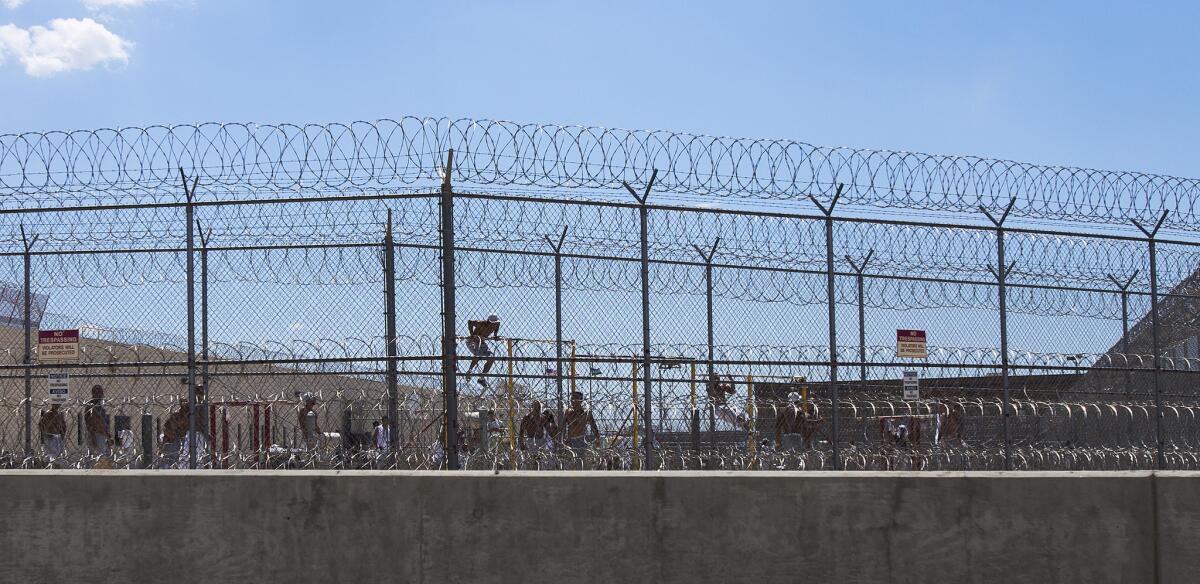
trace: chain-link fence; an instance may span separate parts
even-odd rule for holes
[[[1192,181],[968,159],[816,148],[802,144],[487,122],[410,120],[326,126],[201,126],[0,137],[0,432],[0,467],[276,468],[822,469],[1085,469],[1197,468],[1200,277]],[[79,330],[79,359],[39,359],[39,331]]]

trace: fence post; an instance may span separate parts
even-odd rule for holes
[[[827,298],[829,345],[829,384],[831,399],[831,438],[834,470],[842,470],[839,435],[840,423],[840,399],[838,383],[838,374],[835,279],[833,234],[834,226],[832,214],[843,191],[843,184],[838,183],[835,194],[827,208],[813,195],[809,195],[810,199],[825,216]]]
[[[459,469],[457,437],[457,381],[456,377],[457,360],[455,334],[456,314],[455,234],[452,181],[454,154],[454,150],[450,149],[447,154],[447,158],[441,190],[441,227],[443,307],[442,352],[442,365],[445,425],[446,429],[445,446],[447,468],[451,470]]]
[[[700,436],[699,438],[700,426],[699,409],[697,405],[696,392],[696,362],[693,360],[690,364],[690,385],[691,413],[689,423],[691,446],[694,453],[700,451]]]
[[[1000,341],[1003,409],[1002,422],[1004,449],[1004,462],[1005,470],[1012,470],[1010,428],[1009,429],[1010,403],[1008,333],[1006,298],[1006,285],[1007,277],[1013,268],[1013,264],[1005,264],[1004,224],[1017,200],[1013,197],[998,220],[982,205],[979,210],[996,226],[997,254],[997,267],[987,266],[998,282],[998,297],[1000,317]]]
[[[562,300],[562,285],[561,252],[568,228],[564,226],[561,234],[556,243],[548,236],[543,237],[554,252],[555,304],[556,373],[555,377],[557,397],[557,419],[561,425],[564,421],[563,396],[563,388],[562,377],[563,373]]]
[[[746,375],[747,397],[747,422],[749,427],[747,433],[747,448],[750,461],[747,467],[751,470],[757,468],[757,459],[758,451],[756,442],[757,440],[757,423],[756,425],[757,411],[755,405],[754,382],[752,375]]]
[[[155,435],[152,415],[144,411],[141,418],[141,431],[142,451],[143,461],[142,468],[154,468],[154,451]]]
[[[393,236],[393,223],[392,212],[390,207],[387,211],[385,232],[383,242],[384,249],[385,305],[385,339],[387,362],[386,366],[388,405],[387,403],[388,429],[388,449],[394,457],[399,443],[398,424],[398,354],[396,325],[397,317],[396,311],[395,270],[395,246]]]
[[[643,343],[642,370],[644,398],[644,408],[642,424],[645,429],[645,468],[654,468],[654,454],[652,430],[652,414],[651,359],[650,330],[649,268],[648,237],[648,215],[647,200],[657,176],[657,169],[652,169],[652,174],[641,196],[626,182],[622,183],[639,203],[641,261],[642,321]]]
[[[1125,364],[1124,372],[1125,382],[1125,393],[1127,398],[1131,396],[1132,391],[1131,372],[1129,364],[1128,289],[1140,271],[1136,269],[1125,282],[1118,281],[1112,274],[1106,275],[1114,284],[1120,292],[1122,328],[1122,352],[1124,356]]]
[[[1165,469],[1164,446],[1162,434],[1162,419],[1163,415],[1160,385],[1161,360],[1160,353],[1157,269],[1156,260],[1156,235],[1168,216],[1168,212],[1164,211],[1152,229],[1147,229],[1136,220],[1132,221],[1137,228],[1145,234],[1148,240],[1148,247],[1151,294],[1151,319],[1153,363],[1153,386],[1155,406],[1156,469],[1161,470]]]
[[[194,211],[194,196],[199,177],[194,178],[189,189],[188,184],[188,177],[181,166],[180,173],[186,197],[186,228],[187,314],[188,344],[187,367],[188,405],[188,469],[197,469],[196,420],[196,382],[195,313],[195,270]]]
[[[32,315],[31,264],[31,251],[40,236],[27,234],[22,223],[20,227],[23,246],[23,263],[24,273],[23,294],[24,372],[24,426],[25,458],[31,457],[33,452],[32,443],[32,326],[31,319]]]
[[[638,401],[638,373],[639,365],[635,360],[631,367],[631,400],[632,404],[631,415],[632,422],[630,435],[631,443],[632,457],[634,464],[635,470],[641,470],[645,467],[638,463],[639,406]]]
[[[198,418],[202,430],[211,440],[212,434],[209,411],[211,399],[209,392],[210,387],[209,378],[209,329],[208,292],[208,245],[211,234],[211,226],[206,233],[201,227],[199,220],[195,220],[196,230],[201,243],[200,256],[200,270],[201,298],[200,302],[201,332],[201,347],[200,382],[197,396],[202,413]],[[214,446],[209,444],[210,449]]]
[[[693,247],[705,262],[706,302],[707,362],[707,378],[703,386],[709,388],[713,382],[714,340],[713,299],[713,261],[721,239],[717,237],[707,253],[694,243]],[[716,448],[715,421],[715,405],[709,397],[708,402],[710,448]],[[698,436],[694,436],[692,441],[694,445],[699,443]],[[698,432],[698,421],[693,426],[693,433]],[[693,418],[698,415],[693,411]]]
[[[875,251],[871,248],[859,265],[848,255],[844,257],[856,274],[858,314],[859,349],[859,362],[861,390],[865,392],[867,388],[867,371],[865,347],[865,306],[864,283],[864,272]]]

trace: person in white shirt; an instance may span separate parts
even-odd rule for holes
[[[313,450],[318,446],[322,436],[318,421],[318,414],[315,409],[317,401],[317,398],[311,394],[304,395],[304,406],[298,413],[298,419],[306,449]]]
[[[391,440],[391,427],[389,418],[384,415],[378,423],[377,421],[374,431],[374,440],[375,448],[380,452],[386,452],[390,450]]]

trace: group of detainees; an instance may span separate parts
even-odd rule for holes
[[[554,412],[539,400],[533,400],[517,427],[516,446],[522,450],[551,450],[561,445],[576,450],[602,446],[602,435],[591,412],[583,406],[583,393],[572,391],[570,408],[563,413],[564,430],[559,425]],[[810,446],[822,422],[810,404],[798,391],[789,392],[786,405],[776,412],[774,434],[776,448],[795,449]],[[465,346],[472,355],[466,372],[468,378],[473,375],[478,365],[483,364],[475,383],[490,390],[488,379],[496,354],[490,343],[503,341],[499,334],[501,321],[498,315],[490,314],[484,319],[468,320]],[[736,394],[735,383],[729,378],[713,372],[705,385],[708,399],[715,416],[731,426],[746,432],[753,431],[751,420],[745,411],[730,403],[729,398]],[[507,432],[495,421],[495,413],[489,410],[476,435],[468,436],[460,432],[458,443],[468,452],[473,451],[485,437],[504,436]],[[445,430],[444,421],[437,439],[432,446],[440,456]]]
[[[543,451],[566,447],[578,453],[591,447],[602,448],[604,437],[592,412],[585,406],[583,393],[574,390],[560,425],[553,410],[538,400],[533,400],[516,427],[515,446],[522,451]],[[83,413],[83,426],[88,454],[95,459],[111,458],[115,446],[132,448],[133,436],[128,428],[121,431],[124,436],[114,436],[105,406],[103,385],[94,385]],[[798,392],[790,392],[787,406],[777,409],[774,434],[776,448],[795,449],[812,445],[812,438],[821,421]],[[189,441],[189,405],[187,396],[182,396],[178,405],[160,425],[155,466],[162,468],[186,468],[191,448]],[[468,335],[465,344],[472,356],[467,372],[469,378],[482,361],[482,367],[476,383],[489,389],[487,377],[493,365],[495,353],[488,341],[499,341],[500,319],[495,313],[484,319],[468,321]],[[751,420],[744,411],[730,403],[729,398],[737,392],[731,379],[712,372],[705,387],[713,415],[731,426],[747,432],[752,430]],[[62,407],[56,403],[41,412],[38,429],[43,451],[53,461],[63,456],[66,447],[67,421]],[[321,430],[316,396],[304,393],[297,416],[297,423],[303,443],[296,445],[298,450],[315,450],[329,435]],[[484,439],[490,442],[507,440],[507,430],[497,419],[494,411],[483,412],[478,427],[468,436],[461,427],[457,437],[461,450],[469,453],[482,448]],[[370,436],[370,448],[379,454],[393,448],[392,423],[386,415],[374,421]],[[206,426],[197,416],[196,449],[202,454],[212,442]],[[443,416],[438,437],[430,447],[436,459],[444,456],[445,421]]]
[[[115,450],[128,450],[133,447],[134,439],[132,431],[128,427],[114,433],[111,418],[105,405],[105,388],[98,384],[91,387],[91,398],[84,407],[82,415],[82,428],[84,447],[88,455],[94,459],[95,468],[101,468],[111,461]],[[180,399],[180,405],[163,421],[158,438],[158,467],[174,467],[179,462],[181,454],[188,451],[189,412],[187,398]],[[38,424],[39,439],[44,453],[53,464],[65,455],[67,441],[67,422],[65,413],[60,403],[53,403],[40,413]],[[202,432],[197,432],[197,447],[203,450],[209,438]]]

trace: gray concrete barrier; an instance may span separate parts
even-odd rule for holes
[[[1200,556],[1194,541],[1200,530],[1200,473],[853,473],[701,473],[475,473],[367,472],[1,471],[0,476],[0,581],[5,582],[581,582],[885,582],[916,583],[945,582],[1194,582]]]

